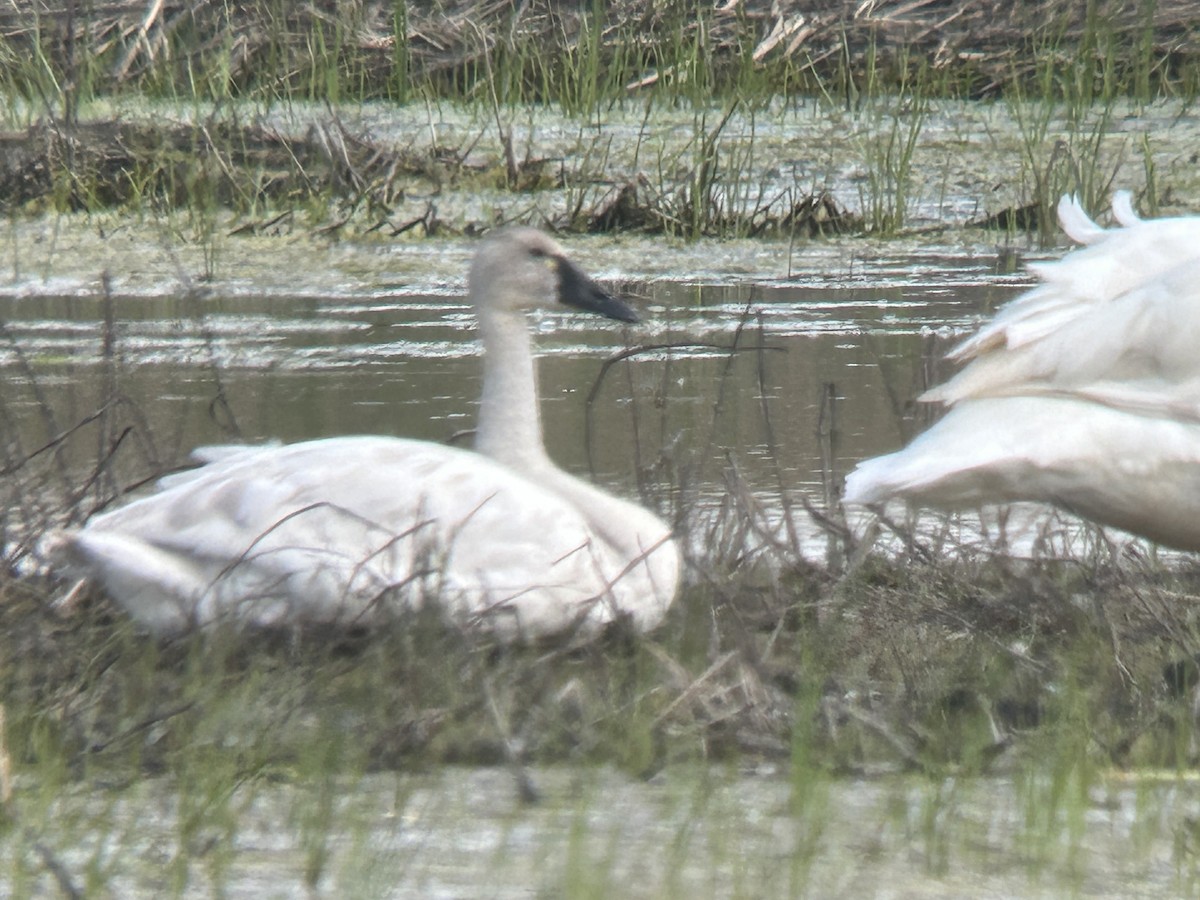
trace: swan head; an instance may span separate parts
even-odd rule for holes
[[[638,321],[637,315],[627,304],[611,295],[569,260],[558,243],[542,232],[530,227],[509,227],[489,234],[476,251],[469,273],[469,292],[478,310],[515,311],[564,305],[630,323]]]

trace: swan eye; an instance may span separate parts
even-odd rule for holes
[[[540,248],[530,248],[528,252],[531,257],[540,262],[552,271],[557,272],[559,260],[560,258]]]

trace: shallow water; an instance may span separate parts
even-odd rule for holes
[[[1194,844],[1200,785],[1189,779],[1100,780],[1088,787],[1034,778],[825,780],[793,785],[776,773],[745,773],[710,767],[672,769],[648,783],[599,767],[536,769],[529,774],[542,796],[533,806],[518,802],[512,774],[504,770],[448,767],[433,773],[335,777],[327,784],[244,783],[231,794],[184,807],[170,780],[148,779],[126,790],[81,787],[61,794],[44,809],[53,826],[41,842],[69,871],[94,873],[108,896],[151,896],[170,891],[235,898],[318,896],[399,898],[634,897],[733,897],[842,896],[888,898],[965,897],[1164,897],[1192,895],[1198,884]],[[52,891],[50,874],[39,869],[27,851],[10,862],[10,887],[26,896]]]
[[[848,239],[792,245],[782,241],[680,243],[634,237],[566,240],[583,267],[635,302],[643,321],[629,328],[581,314],[541,314],[536,320],[545,437],[550,453],[563,467],[652,504],[716,505],[735,482],[777,524],[786,504],[800,553],[818,563],[835,550],[825,529],[794,500],[835,505],[843,477],[861,459],[898,449],[939,414],[914,399],[948,374],[944,351],[1032,281],[1012,260],[1055,258],[1062,252],[1000,247],[971,231],[952,239],[928,237],[878,244]],[[167,243],[160,228],[67,218],[54,223],[10,224],[10,268],[0,280],[0,375],[7,381],[3,406],[15,461],[69,432],[58,458],[85,472],[97,466],[97,436],[87,427],[74,432],[114,391],[122,400],[115,409],[136,435],[115,450],[116,490],[179,464],[192,446],[374,433],[468,443],[480,391],[478,345],[463,294],[472,241],[347,241],[211,236],[212,246]],[[1019,555],[1079,552],[1081,528],[1072,518],[1031,506],[1000,522],[970,514],[952,519],[926,513],[908,524],[931,539]],[[688,496],[671,499],[662,488],[668,482],[688,484]],[[27,505],[35,488],[9,492],[11,505]],[[863,511],[851,510],[851,526],[860,531],[872,521]],[[212,277],[201,280],[192,267],[220,260]],[[605,372],[606,358],[637,351]]]

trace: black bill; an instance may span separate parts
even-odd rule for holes
[[[638,316],[630,306],[611,295],[574,265],[565,259],[559,258],[557,262],[559,277],[559,301],[565,304],[583,310],[600,314],[623,322],[634,323],[639,321]]]

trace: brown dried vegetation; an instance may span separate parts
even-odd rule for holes
[[[598,29],[601,65],[622,67],[616,77],[634,91],[682,74],[673,70],[670,49],[688,43],[705,48],[705,65],[719,78],[744,68],[747,60],[761,68],[788,62],[792,77],[825,83],[872,66],[893,76],[916,64],[963,72],[970,96],[987,96],[1033,74],[1038,64],[1033,50],[1090,55],[1100,67],[1139,45],[1155,60],[1147,78],[1167,82],[1195,64],[1198,51],[1194,35],[1200,12],[1196,3],[1135,4],[1106,1],[1084,4],[1060,0],[1010,3],[966,0],[724,0],[716,4],[622,2],[572,5],[504,0],[390,3],[370,0],[349,3],[258,0],[229,3],[130,0],[84,5],[72,0],[41,0],[0,9],[0,23],[12,54],[41,54],[63,66],[60,78],[79,71],[86,54],[94,89],[103,92],[127,85],[152,88],[203,72],[218,57],[231,91],[241,94],[266,87],[277,93],[306,92],[318,77],[313,60],[329,52],[361,96],[394,96],[399,85],[429,84],[465,92],[477,89],[500,55],[522,45],[539,48],[538,59],[528,59],[531,80],[543,80],[537,69],[566,65]],[[1104,23],[1104,41],[1096,40],[1096,23]]]

